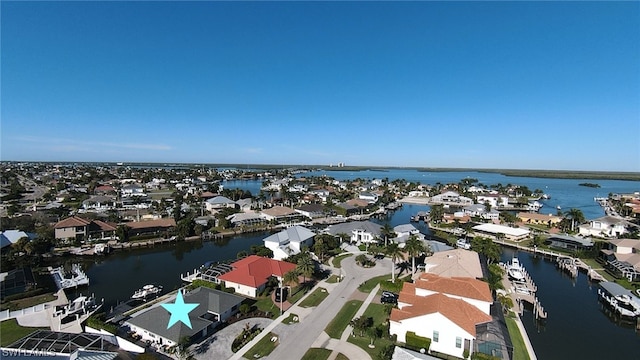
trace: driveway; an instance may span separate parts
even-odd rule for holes
[[[231,348],[233,340],[239,335],[247,322],[252,326],[257,325],[263,329],[274,320],[263,318],[251,318],[236,322],[215,333],[202,342],[191,346],[190,349],[195,359],[199,360],[222,359],[227,359],[233,356]]]

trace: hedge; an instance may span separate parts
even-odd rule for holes
[[[415,332],[410,331],[406,333],[406,343],[407,347],[411,348],[418,351],[423,348],[426,350],[428,350],[430,346],[431,340],[429,338],[416,335]]]

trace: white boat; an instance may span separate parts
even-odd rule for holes
[[[517,281],[522,281],[525,279],[525,275],[524,268],[520,263],[518,258],[517,257],[513,257],[511,261],[507,266],[507,273],[510,278]]]
[[[557,210],[561,210],[561,206],[559,205],[557,205],[556,208]]]
[[[468,250],[471,248],[471,244],[469,243],[464,239],[461,238],[457,240],[456,244],[458,248],[462,248],[463,249]]]
[[[162,286],[158,286],[150,284],[143,286],[143,288],[136,291],[131,297],[131,299],[139,299],[144,300],[150,297],[153,297],[158,295],[162,290]]]

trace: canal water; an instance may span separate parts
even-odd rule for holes
[[[597,293],[598,283],[589,281],[587,275],[581,272],[575,280],[557,268],[554,260],[525,252],[518,252],[510,248],[504,248],[501,261],[508,262],[516,255],[538,287],[537,295],[548,316],[544,322],[536,322],[531,311],[525,311],[522,318],[525,327],[538,359],[640,359],[640,332],[635,332],[633,324],[622,323],[613,316],[599,303]]]
[[[134,292],[147,284],[163,285],[164,292],[181,287],[180,275],[192,271],[208,261],[218,261],[222,262],[236,259],[238,252],[243,251],[248,251],[252,245],[263,245],[263,240],[269,233],[252,233],[252,234],[210,241],[192,241],[126,251],[117,251],[105,257],[94,257],[82,263],[83,268],[90,280],[89,287],[72,291],[70,298],[82,294],[95,294],[96,298],[105,300],[105,308],[107,312],[111,307],[129,299]],[[78,262],[77,258],[68,261]]]

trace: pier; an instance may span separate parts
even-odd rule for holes
[[[507,270],[508,266],[507,264],[501,263],[502,268],[505,270],[505,274],[503,278],[503,285],[508,295],[512,298],[514,306],[516,312],[521,315],[524,309],[523,302],[527,302],[533,306],[533,314],[536,319],[547,319],[547,313],[536,295],[537,287],[532,278],[525,269],[520,269],[524,276],[524,280],[520,281],[513,280],[509,278]]]

